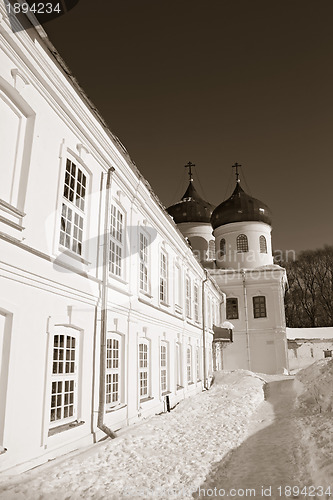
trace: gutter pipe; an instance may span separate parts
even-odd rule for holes
[[[101,296],[102,307],[101,314],[101,328],[100,351],[100,372],[99,395],[99,405],[98,412],[97,427],[112,439],[117,437],[115,433],[108,427],[104,424],[105,406],[105,388],[106,366],[106,346],[107,330],[108,308],[108,288],[109,266],[109,251],[110,239],[109,235],[110,225],[111,186],[112,176],[115,169],[111,167],[109,167],[107,175],[105,207],[104,228],[103,259],[103,272]]]
[[[203,340],[203,371],[204,385],[204,389],[208,390],[208,387],[206,373],[206,333],[205,306],[205,284],[208,280],[208,275],[206,269],[205,271],[204,269],[206,278],[203,280],[202,285],[202,318]]]

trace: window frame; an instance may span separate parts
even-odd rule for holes
[[[122,403],[122,338],[120,334],[112,333],[108,332],[106,341],[105,378],[105,405],[106,409],[114,408]],[[117,392],[117,399],[113,400],[113,394]],[[110,360],[110,364],[115,366],[108,366],[108,360]],[[117,352],[118,356],[113,356],[114,352]],[[108,346],[109,341],[111,341],[111,346]],[[108,381],[108,376],[110,376],[111,381]],[[117,341],[117,346],[113,345]],[[110,391],[108,393],[108,387],[110,387]],[[110,397],[110,401],[108,401],[108,396]],[[112,355],[108,356],[111,351]],[[114,361],[118,361],[115,364]],[[113,380],[117,378],[117,381]],[[115,386],[117,390],[114,390]]]
[[[253,308],[253,315],[254,319],[267,318],[266,296],[262,295],[252,296]]]
[[[168,256],[165,250],[161,249],[160,253],[159,270],[159,301],[164,304],[168,304]]]
[[[187,344],[186,355],[186,368],[187,380],[187,384],[189,384],[193,383],[193,375],[192,356],[192,346],[188,345]]]
[[[259,243],[260,253],[268,254],[267,245],[267,241],[265,236],[264,235],[260,235],[259,238]]]
[[[138,385],[139,397],[140,401],[150,398],[150,389],[151,391],[150,382],[150,344],[148,340],[140,337],[138,345]],[[146,374],[145,379],[141,378],[141,374]],[[142,380],[147,380],[146,381],[146,385],[142,385]],[[142,387],[146,388],[146,392],[142,393]],[[147,355],[141,358],[141,353]],[[142,350],[140,350],[140,346],[144,346]],[[146,360],[146,366],[143,365]],[[141,361],[143,364],[141,367]]]
[[[191,310],[191,280],[189,276],[187,275],[186,274],[185,281],[185,313],[186,317],[190,319],[192,311]]]
[[[208,245],[208,260],[211,261],[215,260],[215,241],[213,240],[209,240]]]
[[[149,245],[150,241],[148,235],[141,230],[139,233],[139,253],[138,251],[139,257],[139,291],[145,294],[150,294],[149,269],[149,261],[150,263],[149,254]],[[144,239],[146,242],[145,246],[143,246]],[[146,279],[142,278],[146,277]]]
[[[248,237],[244,234],[242,233],[238,235],[236,239],[237,252],[240,253],[247,253],[249,250]]]
[[[123,279],[124,275],[124,268],[123,264],[124,262],[125,248],[126,222],[125,213],[116,203],[111,203],[110,210],[110,221],[109,236],[110,240],[109,247],[109,274],[115,277]],[[119,218],[120,215],[121,221]]]
[[[219,243],[220,256],[222,257],[226,255],[226,242],[225,238],[221,238],[220,242]]]
[[[195,283],[194,286],[194,319],[196,323],[199,323],[199,317],[200,319],[199,312],[199,287],[197,283]]]
[[[86,232],[88,199],[87,199],[89,179],[89,174],[86,168],[77,160],[67,153],[66,156],[65,168],[61,186],[62,188],[60,218],[60,226],[58,238],[59,247],[79,258],[83,258],[85,253],[84,237]],[[75,172],[73,176],[73,165]]]
[[[160,383],[161,391],[162,395],[168,392],[169,391],[168,374],[168,342],[163,340],[160,344]]]
[[[226,300],[226,319],[228,320],[239,319],[239,311],[238,298],[236,297],[227,297]],[[228,305],[232,303],[233,300],[234,302],[234,304],[230,306]],[[235,305],[236,307],[236,312],[232,312],[235,310]],[[230,311],[231,309],[231,313],[230,315]]]
[[[50,397],[48,411],[48,427],[50,431],[55,428],[71,423],[78,420],[78,402],[79,394],[78,390],[79,380],[79,367],[80,345],[80,332],[70,327],[63,326],[58,328],[51,335],[50,378],[50,387],[49,391]],[[69,351],[67,339],[75,339],[74,355],[74,359],[67,359],[67,352],[72,353],[71,345]],[[54,409],[56,415],[58,408],[60,408],[61,418],[56,418],[52,421],[52,412]],[[60,345],[56,345],[55,341],[56,337],[60,337],[64,337],[63,347]],[[65,416],[65,406],[73,406],[73,413]],[[55,365],[62,363],[64,370],[61,372],[54,372]],[[66,382],[73,382],[73,391],[66,391]],[[54,384],[62,384],[61,392],[53,391]],[[66,363],[72,363],[74,371],[66,372]],[[69,404],[66,405],[66,394],[73,394],[73,400],[69,400]],[[57,349],[57,360],[54,356]],[[60,406],[58,401],[59,395],[61,402]],[[60,354],[63,350],[63,357],[61,358]],[[55,397],[57,401],[53,401]]]
[[[177,341],[176,344],[175,349],[176,361],[175,365],[176,369],[176,375],[175,379],[176,383],[176,390],[177,390],[183,387],[183,379],[182,368],[183,364],[182,359],[182,345],[181,343]]]

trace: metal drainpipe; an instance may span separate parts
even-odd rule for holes
[[[245,280],[245,271],[246,270],[242,269],[241,270],[243,285],[244,306],[245,322],[246,340],[247,354],[248,368],[251,372],[251,368],[250,347],[249,337],[248,318],[247,296]]]
[[[208,389],[207,385],[206,370],[206,334],[205,327],[206,329],[205,320],[205,292],[204,294],[205,288],[205,284],[208,280],[208,277],[206,269],[205,272],[206,278],[203,280],[202,285],[202,318],[203,338],[203,367],[204,387],[206,389]]]
[[[101,317],[101,334],[100,357],[100,373],[99,396],[99,404],[97,426],[102,431],[111,438],[117,437],[115,433],[104,424],[105,404],[105,388],[106,366],[106,340],[107,334],[108,304],[108,297],[109,255],[109,228],[110,216],[111,194],[111,188],[112,174],[115,169],[111,167],[109,167],[107,174],[104,227],[103,268],[102,289],[101,300],[102,304]]]

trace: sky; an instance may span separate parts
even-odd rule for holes
[[[102,115],[113,133],[117,135],[142,173],[166,207],[179,200],[186,190],[188,179],[184,165],[190,161],[195,164],[194,180],[200,194],[215,206],[232,194],[235,182],[232,166],[236,161],[242,165],[241,182],[246,192],[268,204],[273,214],[273,246],[275,250],[300,250],[320,248],[326,244],[333,244],[332,220],[333,210],[332,186],[333,182],[333,28],[333,2],[329,0],[190,0],[80,0],[77,6],[65,15],[43,25],[49,37],[85,91]]]

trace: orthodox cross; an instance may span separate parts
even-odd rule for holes
[[[235,168],[236,182],[239,183],[240,181],[239,177],[239,173],[238,168],[242,166],[243,165],[241,165],[236,162],[232,167],[233,168]]]
[[[190,161],[189,160],[188,164],[185,165],[185,168],[188,168],[188,171],[190,182],[194,181],[193,180],[192,171],[192,167],[193,167],[196,165],[194,164]]]

